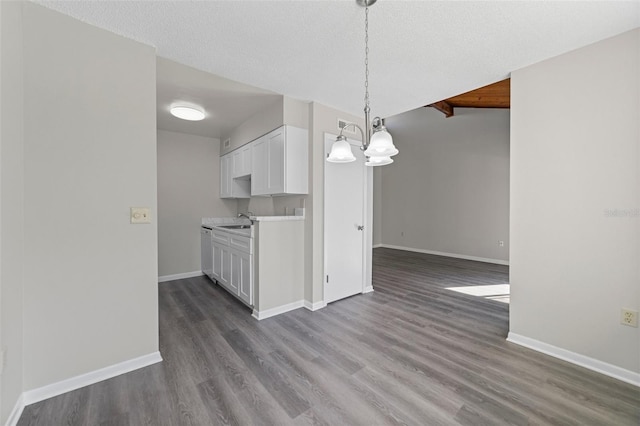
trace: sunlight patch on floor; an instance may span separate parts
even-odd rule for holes
[[[498,284],[494,285],[481,285],[475,286],[453,287],[445,288],[449,290],[478,297],[483,297],[488,299],[506,303],[510,302],[510,284]]]

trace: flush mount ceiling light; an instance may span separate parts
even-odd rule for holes
[[[351,147],[343,133],[345,128],[349,127],[358,128],[362,137],[362,143],[361,148],[367,158],[365,165],[370,166],[379,166],[394,163],[390,157],[399,153],[394,145],[391,135],[387,132],[382,119],[376,116],[370,123],[370,113],[368,83],[368,55],[369,51],[368,42],[368,18],[369,6],[374,4],[377,0],[355,0],[359,5],[365,7],[365,105],[364,109],[366,132],[355,123],[347,123],[341,128],[340,133],[336,140],[333,144],[330,153],[327,158],[327,162],[340,163],[351,162],[357,160],[351,151]]]
[[[204,119],[205,115],[204,111],[196,107],[183,105],[174,105],[169,109],[172,115],[181,119],[192,121],[199,121]]]

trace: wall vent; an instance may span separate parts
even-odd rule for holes
[[[357,131],[355,127],[354,126],[350,126],[345,129],[343,133],[353,135],[357,135]],[[342,119],[338,119],[338,129],[343,129],[348,122],[350,121]]]
[[[225,149],[230,147],[231,143],[230,138],[227,138],[223,143],[223,148],[225,148]]]

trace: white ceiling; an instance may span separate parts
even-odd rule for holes
[[[92,24],[157,47],[158,55],[224,77],[303,100],[313,100],[355,114],[361,114],[363,105],[364,10],[352,0],[324,1],[235,1],[37,1],[47,6]],[[514,70],[640,26],[640,1],[405,1],[379,0],[370,10],[370,86],[372,114],[390,116],[503,79]]]

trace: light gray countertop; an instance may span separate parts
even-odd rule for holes
[[[254,233],[254,227],[242,229],[227,228],[224,226],[235,225],[252,225],[251,221],[260,222],[295,221],[302,221],[306,218],[303,216],[251,216],[251,220],[245,218],[227,217],[218,217],[202,218],[201,226],[213,229],[215,229],[236,235],[253,237]]]
[[[303,220],[306,218],[303,216],[296,216],[290,215],[288,216],[251,216],[252,221],[253,220],[260,221],[287,221],[296,220],[298,221]]]

